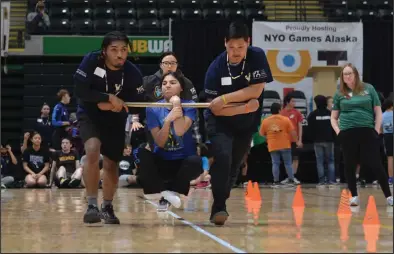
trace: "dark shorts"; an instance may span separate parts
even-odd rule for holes
[[[384,142],[385,146],[386,156],[393,156],[393,134],[384,134]]]
[[[291,143],[291,148],[292,158],[294,159],[298,159],[299,155],[299,149],[297,147],[296,143],[294,142]]]
[[[124,124],[118,123],[108,126],[103,125],[101,126],[95,123],[85,114],[81,114],[79,117],[80,128],[79,126],[80,136],[84,143],[91,138],[98,138],[101,142],[101,154],[106,157],[115,162],[119,162],[123,155],[123,151],[125,143],[125,133],[124,131],[126,120],[125,118]]]

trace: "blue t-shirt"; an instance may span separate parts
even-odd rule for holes
[[[261,48],[250,46],[247,50],[246,58],[247,59],[236,65],[227,64],[227,52],[225,51],[216,58],[211,64],[206,72],[204,89],[207,99],[213,99],[224,94],[231,93],[240,90],[249,86],[261,83],[268,83],[273,81],[271,72],[265,53]],[[231,129],[235,131],[244,130],[250,130],[254,132],[260,122],[263,96],[259,94],[260,107],[257,111],[252,113],[233,116],[213,116],[208,108],[204,114],[205,118],[214,117],[218,125],[224,126],[227,129]],[[242,72],[244,61],[246,61],[243,72]],[[238,77],[236,76],[240,75],[240,77],[235,79],[230,77]],[[231,76],[230,75],[229,70],[230,68]]]
[[[56,104],[53,110],[52,115],[52,126],[57,127],[63,127],[63,122],[68,122],[69,120],[69,114],[66,105],[62,104],[64,103],[58,102],[60,103]]]
[[[86,86],[95,92],[83,96],[90,98],[78,98],[78,105],[77,116],[79,117],[82,112],[86,113],[93,121],[99,121],[100,125],[107,124],[112,125],[118,122],[122,122],[124,127],[127,117],[127,112],[123,109],[120,113],[109,111],[101,111],[96,104],[102,100],[98,99],[100,94],[113,94],[126,102],[130,102],[143,101],[143,97],[139,95],[137,90],[142,84],[142,75],[139,69],[134,64],[127,60],[125,62],[123,67],[119,70],[111,70],[105,67],[104,59],[101,58],[101,51],[95,51],[88,54],[84,57],[75,74],[74,78],[76,89],[80,91],[77,86]],[[138,113],[138,109],[134,108],[129,108],[129,113]],[[76,96],[78,97],[77,91]]]
[[[392,134],[393,132],[393,111],[385,111],[383,114],[382,127],[384,135],[385,134]]]
[[[177,160],[184,159],[188,157],[196,154],[196,144],[192,136],[192,126],[186,131],[182,137],[176,136],[174,128],[173,123],[171,123],[170,133],[167,141],[164,148],[161,148],[154,143],[154,147],[153,152],[159,155],[162,159],[167,160]],[[146,108],[146,117],[148,130],[150,131],[154,128],[158,127],[161,129],[164,124],[164,120],[170,112],[169,108],[151,107]],[[195,108],[183,108],[183,112],[184,116],[190,118],[193,122],[195,121],[197,112]],[[182,103],[191,103],[194,101],[181,100]],[[157,102],[166,102],[164,99]]]
[[[204,171],[209,171],[210,167],[209,166],[209,159],[205,156],[204,156],[200,159],[202,159],[202,167]]]

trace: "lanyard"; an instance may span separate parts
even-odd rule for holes
[[[119,87],[119,89],[116,85],[115,83],[115,92],[117,92],[113,95],[118,95],[122,90],[124,82],[124,72],[122,72],[122,76],[121,83]],[[104,66],[106,72],[105,77],[106,87],[106,91],[108,94],[108,83],[107,76],[108,74],[106,66],[104,64]]]
[[[237,79],[242,76],[244,71],[246,60],[246,55],[243,61],[243,64],[241,72],[238,76],[234,77],[232,75],[230,69],[229,61],[228,57],[228,53],[227,56],[227,65],[229,74],[232,79]]]

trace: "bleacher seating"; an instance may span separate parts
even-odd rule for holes
[[[178,20],[198,20],[203,19],[212,20],[225,19],[230,20],[239,19],[250,20],[254,19],[259,20],[265,20],[264,10],[262,0],[82,0],[51,0],[48,4],[47,11],[51,21],[51,26],[47,33],[50,34],[101,34],[116,29],[135,34],[167,34],[169,19]],[[30,10],[34,10],[34,6],[30,5]]]

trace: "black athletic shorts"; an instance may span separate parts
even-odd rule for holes
[[[124,120],[124,124],[118,123],[114,123],[110,125],[100,125],[95,123],[85,114],[80,114],[79,119],[80,128],[79,126],[80,136],[84,143],[91,138],[98,138],[101,142],[101,154],[106,157],[115,162],[119,162],[123,155],[123,151],[125,143],[125,135],[124,128],[125,130],[126,119]]]
[[[385,143],[386,156],[393,156],[393,134],[391,133],[387,133],[389,134],[384,134],[384,145]]]

